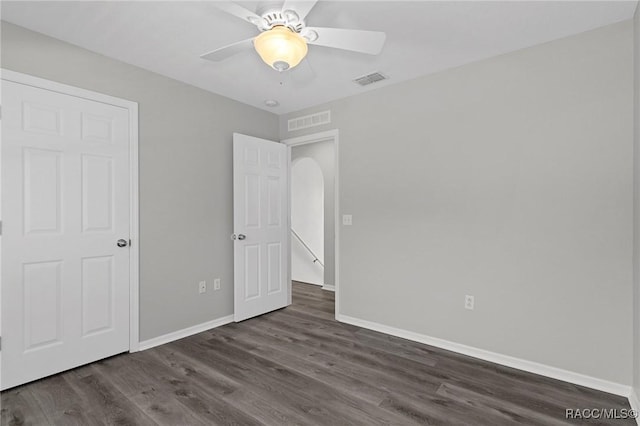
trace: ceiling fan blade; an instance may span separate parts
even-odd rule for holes
[[[217,1],[212,3],[212,5],[217,8],[241,19],[254,25],[258,26],[263,22],[263,18],[251,11],[241,6],[229,1]]]
[[[214,61],[221,61],[226,59],[230,57],[243,51],[251,49],[253,46],[253,38],[251,38],[225,46],[199,56],[203,59]]]
[[[304,20],[313,7],[314,7],[318,0],[307,1],[285,0],[284,5],[283,3],[282,11],[292,10],[297,14],[300,20]]]
[[[372,55],[376,55],[380,53],[384,45],[387,35],[383,32],[345,29],[314,27],[307,27],[303,30],[301,35],[307,39],[308,44],[353,51]],[[315,35],[313,33],[317,34],[317,39],[313,39]]]

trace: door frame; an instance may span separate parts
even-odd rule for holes
[[[340,284],[339,264],[340,232],[341,225],[339,204],[340,198],[339,169],[339,129],[334,129],[321,132],[282,140],[281,143],[288,145],[288,163],[289,185],[287,197],[288,197],[289,213],[288,211],[289,228],[291,228],[291,147],[321,142],[332,141],[334,144],[334,166],[335,170],[334,183],[334,264],[335,275],[334,279],[335,303],[335,317],[338,318],[340,311]],[[291,261],[289,264],[289,281],[291,281]],[[291,246],[288,255],[291,259]],[[291,285],[290,290],[289,298],[291,298]]]
[[[0,79],[59,93],[128,109],[129,121],[130,205],[130,238],[132,242],[129,247],[129,258],[130,262],[129,275],[129,312],[130,317],[129,342],[129,352],[135,352],[139,350],[139,175],[138,152],[138,103],[92,91],[5,69],[0,67]]]

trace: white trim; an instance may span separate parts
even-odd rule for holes
[[[101,93],[64,84],[22,73],[4,69],[0,69],[0,72],[2,80],[10,81],[30,86],[77,97],[112,105],[128,109],[135,105],[137,111],[137,103],[132,101],[114,97]]]
[[[291,138],[285,139],[280,142],[284,144],[290,146],[295,146],[308,144],[322,141],[330,139],[337,140],[339,135],[338,129],[332,129],[334,130],[329,130],[312,134]]]
[[[287,147],[287,183],[287,224],[288,230],[292,230],[291,209],[291,149]],[[287,275],[286,282],[288,294],[287,301],[287,305],[292,305],[292,268],[291,264],[292,254],[292,245],[290,242],[287,246],[288,265],[286,273]],[[290,232],[288,232],[288,237],[290,238]]]
[[[140,245],[139,230],[139,191],[138,128],[138,104],[132,101],[129,109],[130,147],[130,210],[130,271],[130,334],[129,339],[130,343],[129,352],[135,352],[139,350],[139,309],[140,305],[139,298],[139,249]]]
[[[335,154],[334,163],[335,172],[334,177],[334,241],[334,286],[323,286],[323,288],[335,292],[335,315],[337,320],[340,312],[340,288],[339,284],[340,278],[339,269],[340,229],[340,202],[339,157],[339,133],[338,129],[334,129],[317,133],[282,140],[281,143],[289,146],[289,159],[288,163],[289,177],[291,173],[291,147],[296,146],[325,141],[333,141]],[[289,207],[291,204],[291,194],[289,189],[288,198]],[[291,214],[289,210],[289,223]]]
[[[322,290],[330,291],[335,292],[336,290],[335,285],[323,285],[322,288]]]
[[[385,325],[344,315],[337,315],[336,319],[342,322],[402,338],[433,346],[505,366],[560,380],[571,383],[626,397],[631,394],[631,387],[621,384],[550,366],[510,356],[497,353],[457,343]]]
[[[193,335],[234,322],[234,315],[229,315],[224,317],[203,323],[176,331],[140,342],[139,346],[139,350],[142,351]]]
[[[632,388],[629,397],[629,402],[631,407],[636,413],[640,413],[640,399],[637,392]],[[636,419],[637,424],[640,426],[640,417],[639,415]]]
[[[130,227],[129,238],[132,242],[129,252],[130,260],[130,314],[129,346],[130,353],[139,350],[139,212],[139,192],[138,188],[139,180],[138,147],[139,142],[138,135],[138,104],[135,102],[72,86],[5,69],[0,69],[0,79],[80,98],[112,105],[126,109],[129,113],[129,124],[130,193]]]

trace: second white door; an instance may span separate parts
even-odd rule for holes
[[[234,133],[233,139],[234,213],[234,321],[240,321],[290,305],[289,253],[288,162],[288,151],[286,146],[280,143]]]
[[[119,353],[129,350],[129,237],[130,215],[129,118],[128,109],[3,79],[2,86],[2,203],[3,223],[2,250],[2,390],[14,386]]]

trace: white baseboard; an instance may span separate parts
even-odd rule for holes
[[[335,285],[323,285],[322,288],[322,290],[325,290],[335,292]]]
[[[335,318],[340,321],[364,328],[448,350],[498,364],[568,382],[606,392],[630,398],[632,388],[629,386],[550,366],[465,345],[381,324],[339,314]]]
[[[636,413],[640,413],[640,398],[638,392],[636,392],[633,388],[629,396],[629,402],[631,407]],[[636,417],[636,421],[639,426],[640,426],[640,416]]]
[[[187,337],[211,329],[233,322],[234,318],[233,314],[228,316],[203,323],[183,329],[163,335],[140,342],[139,347],[140,351],[148,349]]]

